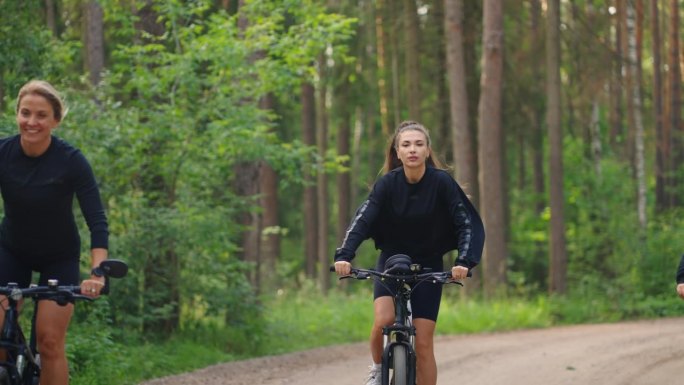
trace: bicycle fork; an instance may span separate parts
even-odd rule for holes
[[[414,385],[416,377],[416,356],[414,347],[415,345],[415,327],[396,324],[383,328],[383,345],[382,370],[381,377],[383,385],[397,384],[406,385]],[[390,368],[392,371],[392,375],[390,379]]]

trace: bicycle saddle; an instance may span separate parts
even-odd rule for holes
[[[411,259],[408,255],[402,254],[391,255],[386,261],[384,274],[399,274],[410,273],[411,271],[410,267],[412,263]]]

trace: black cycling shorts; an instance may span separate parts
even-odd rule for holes
[[[45,260],[41,263],[35,262],[37,259],[26,259],[22,260],[19,256],[15,255],[4,247],[0,246],[0,286],[5,286],[11,282],[17,283],[21,287],[27,287],[31,284],[32,274],[33,271],[40,273],[38,285],[47,285],[49,279],[57,279],[60,285],[80,285],[80,275],[79,266],[80,262],[78,258],[58,258]]]
[[[442,284],[425,281],[412,288],[411,301],[412,317],[428,319],[436,322],[439,311],[442,293]],[[374,299],[384,296],[394,296],[394,288],[385,286],[377,281],[374,282]],[[420,264],[423,268],[431,268],[433,272],[439,272],[443,271],[443,263],[441,258],[434,258],[429,260],[416,262]],[[376,264],[376,270],[381,272],[385,270],[384,266],[387,259],[390,255],[382,252]]]

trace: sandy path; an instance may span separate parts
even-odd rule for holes
[[[655,320],[613,324],[587,325],[500,333],[437,337],[435,346],[439,370],[438,384],[481,385],[501,384],[512,385],[549,385],[572,384],[607,385],[684,385],[684,317]],[[362,385],[370,356],[365,343],[317,349],[296,353],[217,365],[186,374],[149,381],[140,385],[282,385],[286,384],[309,385]]]

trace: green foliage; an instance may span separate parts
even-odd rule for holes
[[[47,64],[51,56],[51,45],[50,32],[40,26],[35,20],[41,12],[40,2],[34,1],[19,2],[15,1],[1,0],[0,5],[0,62],[0,89],[5,91],[5,95],[9,98],[13,97],[19,89],[28,79],[45,77],[47,73]],[[0,108],[6,101],[0,100]]]
[[[235,179],[241,162],[265,160],[280,173],[282,186],[299,184],[303,179],[306,161],[313,158],[312,152],[296,141],[284,143],[273,132],[274,112],[261,109],[258,101],[265,94],[286,95],[295,90],[303,79],[311,75],[315,57],[327,47],[336,46],[349,37],[351,20],[337,15],[325,15],[322,7],[312,4],[293,8],[279,2],[250,2],[241,15],[231,16],[221,13],[211,13],[207,2],[153,2],[153,8],[167,33],[158,36],[144,35],[137,45],[125,41],[138,35],[135,25],[139,20],[115,2],[104,2],[105,18],[114,39],[123,42],[110,50],[111,62],[101,85],[94,90],[82,85],[67,90],[71,113],[62,126],[62,135],[83,150],[95,168],[111,226],[111,256],[128,260],[132,272],[125,280],[117,283],[117,295],[112,297],[112,306],[126,328],[140,330],[147,321],[170,318],[178,305],[182,316],[182,328],[195,328],[204,317],[222,316],[231,327],[241,328],[259,316],[258,305],[244,275],[251,268],[237,259],[239,235],[243,229],[234,221],[239,212],[256,210],[255,201],[238,196],[225,185]],[[141,291],[154,276],[149,273],[151,267],[169,278],[175,273],[161,262],[170,250],[179,257],[177,287],[167,287],[180,293],[180,305],[170,302],[152,309],[140,304],[165,301],[164,287],[152,291]],[[244,29],[238,28],[240,16],[245,16],[252,22]]]
[[[284,353],[321,346],[362,340],[366,338],[372,324],[372,294],[368,288],[351,295],[347,295],[333,289],[327,297],[321,294],[312,281],[305,281],[301,290],[293,291],[286,289],[280,289],[274,297],[265,303],[265,311],[266,328],[261,338],[268,342],[262,354]]]

